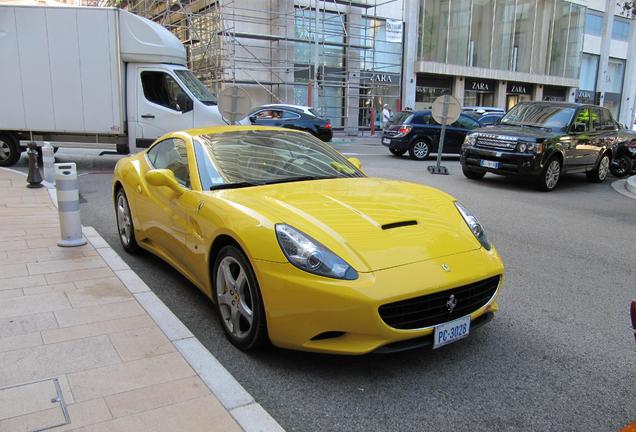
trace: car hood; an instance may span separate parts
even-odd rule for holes
[[[473,130],[473,133],[495,135],[501,135],[517,137],[529,141],[535,141],[537,140],[542,141],[551,137],[558,135],[560,131],[550,131],[548,130],[530,127],[498,125],[489,126],[480,128]]]
[[[343,178],[278,184],[224,191],[226,198],[259,212],[280,223],[285,223],[313,237],[345,260],[359,272],[374,271],[478,249],[480,245],[470,231],[454,205],[452,197],[436,189],[410,183],[372,178]]]

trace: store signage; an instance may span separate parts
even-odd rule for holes
[[[387,74],[385,74],[373,73],[369,79],[369,81],[376,82],[392,83],[392,76]]]
[[[361,82],[369,84],[399,85],[400,81],[400,74],[395,73],[391,73],[370,71],[361,71],[360,76]]]
[[[513,94],[526,95],[531,94],[532,90],[532,85],[523,83],[519,83],[509,82],[507,85],[507,93],[509,94]]]
[[[481,92],[494,92],[494,84],[490,81],[481,80],[467,79],[466,81],[465,90]]]
[[[592,91],[577,89],[576,94],[576,98],[579,99],[583,99],[593,101],[596,94]]]
[[[403,34],[403,24],[401,20],[395,20],[387,19],[385,25],[385,42],[394,42],[401,43]]]

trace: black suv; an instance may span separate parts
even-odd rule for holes
[[[428,158],[431,152],[437,151],[441,130],[441,126],[433,118],[430,110],[425,110],[413,112],[407,111],[398,113],[392,118],[389,126],[382,132],[382,144],[388,147],[392,154],[399,156],[403,154],[408,150],[411,158],[417,160],[424,160]],[[480,123],[466,114],[460,114],[458,120],[446,128],[443,153],[450,153],[459,154],[466,135],[475,129],[481,127]]]
[[[544,191],[554,190],[562,173],[586,173],[588,179],[593,182],[603,182],[608,174],[614,150],[621,143],[634,139],[634,133],[619,128],[608,109],[599,106],[551,102],[525,102],[517,105],[504,116],[496,125],[476,130],[466,137],[461,154],[461,163],[464,175],[471,179],[481,179],[488,172],[503,175],[513,175],[530,177],[536,180],[538,188]]]

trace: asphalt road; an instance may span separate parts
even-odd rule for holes
[[[111,173],[117,157],[105,156],[97,159],[89,153],[61,150],[57,159],[77,161],[81,173],[82,221],[95,228],[237,379],[288,431],[520,431],[614,431],[636,419],[636,346],[630,331],[628,304],[636,295],[636,201],[616,193],[609,184],[589,184],[583,175],[566,176],[553,193],[538,193],[528,183],[488,175],[480,182],[463,178],[456,157],[443,161],[450,170],[450,176],[431,176],[425,168],[434,161],[422,163],[392,156],[380,145],[337,145],[338,150],[360,158],[368,175],[402,179],[432,185],[452,194],[478,215],[506,263],[506,284],[500,300],[501,310],[492,322],[461,341],[435,351],[419,350],[387,356],[340,357],[310,354],[270,348],[247,354],[237,350],[225,339],[212,303],[186,280],[160,260],[148,254],[128,256],[119,245],[110,195]]]

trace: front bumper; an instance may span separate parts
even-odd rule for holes
[[[539,177],[543,168],[540,154],[510,152],[493,150],[476,147],[463,147],[461,154],[460,161],[463,166],[470,169],[483,170],[496,174],[507,175],[514,175],[526,177]],[[481,160],[499,162],[499,168],[490,168],[481,166],[480,162]]]
[[[482,249],[369,273],[361,273],[356,281],[343,281],[316,276],[306,273],[287,263],[257,261],[255,267],[265,305],[270,342],[279,347],[327,353],[357,355],[374,351],[383,352],[397,351],[427,345],[422,343],[427,337],[432,338],[434,327],[409,330],[400,330],[389,326],[381,318],[378,309],[385,304],[443,291],[502,274],[496,293],[485,305],[469,314],[473,322],[484,314],[496,312],[499,308],[496,300],[503,283],[503,265],[494,247],[490,252]],[[442,263],[452,270],[448,273],[442,269]],[[324,334],[336,337],[321,338]],[[410,344],[403,341],[414,340]]]

